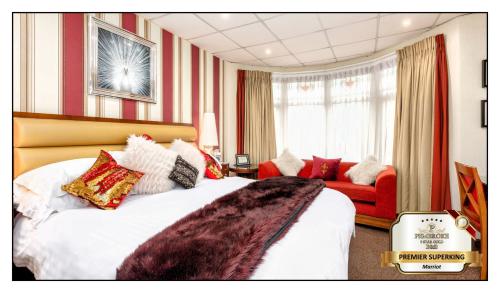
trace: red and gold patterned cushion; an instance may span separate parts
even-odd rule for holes
[[[212,179],[220,179],[224,177],[223,173],[222,175],[221,167],[214,157],[201,150],[200,151],[203,155],[205,159],[206,165],[205,173],[205,177]]]
[[[337,178],[337,174],[339,167],[341,159],[340,158],[336,159],[326,159],[314,156],[313,157],[313,164],[311,174],[309,178],[317,178],[330,181],[335,181]]]
[[[70,183],[62,186],[63,190],[73,195],[86,199],[98,207],[104,209],[114,209],[118,207],[134,186],[144,174],[140,172],[130,170],[119,165],[117,163],[110,154],[102,149],[100,154],[96,161],[88,171]]]
[[[151,141],[154,139],[149,135],[147,134],[142,134],[142,138],[143,136],[146,140]]]

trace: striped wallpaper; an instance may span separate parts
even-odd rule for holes
[[[223,148],[223,77],[222,60],[163,29],[140,16],[132,13],[94,13],[90,14],[76,13],[40,13],[30,14],[14,13],[14,74],[14,111],[91,116],[97,117],[191,123],[198,129],[202,126],[203,112],[215,112],[219,134],[219,146]],[[157,47],[157,81],[156,86],[157,100],[156,104],[110,97],[89,95],[87,87],[87,21],[92,15],[113,25],[118,26],[156,43]]]

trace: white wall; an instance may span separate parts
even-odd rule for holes
[[[453,208],[459,209],[460,205],[454,162],[457,161],[472,165],[477,167],[482,178],[486,179],[486,166],[487,162],[486,143],[486,129],[480,127],[480,100],[486,99],[486,90],[481,87],[481,60],[486,59],[486,14],[478,13],[458,17],[427,32],[418,37],[377,53],[369,57],[364,57],[332,64],[294,68],[259,67],[225,62],[225,70],[224,90],[225,100],[224,111],[226,115],[224,121],[225,148],[224,157],[233,163],[236,150],[236,73],[238,69],[257,70],[280,72],[287,71],[309,71],[330,69],[367,61],[382,56],[427,37],[439,34],[444,34],[447,53],[449,72],[449,130],[450,180]]]
[[[482,75],[481,70],[481,60],[486,59],[487,46],[486,15],[482,15],[472,15],[461,18],[458,22],[459,37],[458,38],[459,46],[456,60],[447,59],[450,64],[457,62],[459,67],[452,85],[454,92],[451,99],[450,160],[451,184],[453,207],[457,209],[460,205],[458,191],[458,185],[454,165],[454,160],[477,167],[480,175],[486,182],[487,168],[487,133],[486,128],[480,128],[481,114],[480,101],[486,98],[486,89],[481,86]]]

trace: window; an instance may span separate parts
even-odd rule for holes
[[[396,57],[393,55],[378,61],[331,71],[305,74],[273,73],[273,92],[276,134],[277,140],[277,150],[280,154],[285,147],[302,158],[309,158],[313,155],[332,158],[340,157],[344,161],[358,162],[370,155],[374,155],[382,162],[390,164],[392,160],[392,148],[395,107],[396,81]]]

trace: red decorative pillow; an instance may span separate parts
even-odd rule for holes
[[[116,209],[125,198],[134,186],[144,174],[140,172],[130,170],[117,164],[117,163],[110,154],[102,149],[100,154],[96,161],[88,171],[70,183],[62,186],[63,190],[73,195],[86,199],[98,207],[104,209]]]
[[[203,155],[205,159],[206,164],[205,173],[205,177],[212,179],[220,179],[224,177],[221,170],[221,166],[214,157],[201,150],[200,151]]]
[[[339,167],[341,159],[340,158],[336,159],[326,159],[314,156],[313,157],[313,163],[312,170],[310,178],[317,178],[325,180],[332,181],[336,180],[337,174]]]
[[[142,138],[143,136],[146,140],[151,141],[153,140],[151,136],[147,134],[142,134]]]

